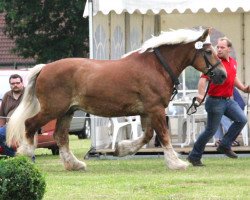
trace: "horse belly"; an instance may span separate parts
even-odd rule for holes
[[[116,117],[121,116],[138,115],[142,113],[143,113],[143,105],[141,101],[136,100],[133,102],[125,102],[121,100],[114,99],[94,98],[87,98],[82,106],[86,112],[96,115],[106,117]]]

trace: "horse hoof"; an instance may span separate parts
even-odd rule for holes
[[[86,171],[87,167],[85,163],[83,162],[77,162],[79,163],[75,163],[73,166],[71,163],[65,164],[65,169],[69,171]]]
[[[120,145],[120,146],[117,145],[113,155],[119,157],[123,157],[129,155],[129,152],[127,152],[127,149],[123,148],[124,147]]]
[[[86,171],[87,167],[87,166],[84,162],[80,162],[78,170],[81,170]]]
[[[186,170],[189,165],[190,164],[184,161],[181,161],[180,163],[173,165],[167,166],[170,168],[168,169],[175,170]]]
[[[126,152],[125,153],[125,149],[123,145],[122,146],[122,142],[119,143],[116,143],[115,148],[115,152],[114,150],[113,156],[122,157],[126,156],[127,155],[129,154]]]
[[[17,150],[16,155],[24,155],[30,157],[32,157],[34,155],[34,151],[33,148],[30,148],[26,146],[20,146]]]
[[[120,156],[120,152],[118,146],[116,144],[115,152],[114,150],[113,156],[121,157]]]

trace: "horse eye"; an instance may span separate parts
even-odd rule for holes
[[[212,51],[210,50],[206,50],[205,53],[209,55],[212,55]]]

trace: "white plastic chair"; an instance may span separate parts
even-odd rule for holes
[[[116,118],[111,118],[112,126],[113,126],[112,135],[113,135],[112,138],[112,149],[116,148],[115,147],[115,144],[118,136],[119,130],[123,127],[130,125],[130,122],[120,122],[119,123],[118,118],[114,117]]]
[[[117,140],[118,134],[121,128],[128,126],[131,126],[131,133],[130,135],[131,139],[137,139],[135,138],[139,137],[138,126],[140,126],[140,117],[138,116],[129,116],[124,118],[128,121],[124,121],[120,122],[119,123],[118,118],[111,118],[112,126],[113,126],[112,135],[112,149],[115,149],[115,144]]]
[[[140,136],[140,131],[139,133],[138,128],[141,128],[141,123],[140,116],[129,116],[131,117],[126,117],[127,121],[130,123],[131,127],[131,137],[133,140]]]
[[[140,136],[142,132],[142,129],[140,117],[139,115],[135,116],[126,117],[129,122],[130,122],[131,128],[131,138],[134,140]],[[147,144],[146,144],[141,148],[146,148],[147,146]]]

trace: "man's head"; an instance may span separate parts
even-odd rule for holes
[[[228,60],[229,56],[231,51],[232,43],[228,38],[224,37],[218,39],[217,48],[217,53],[219,58],[223,58],[227,60]]]
[[[11,90],[15,93],[21,93],[24,88],[23,84],[23,80],[21,76],[17,74],[14,74],[10,76],[9,81]]]

